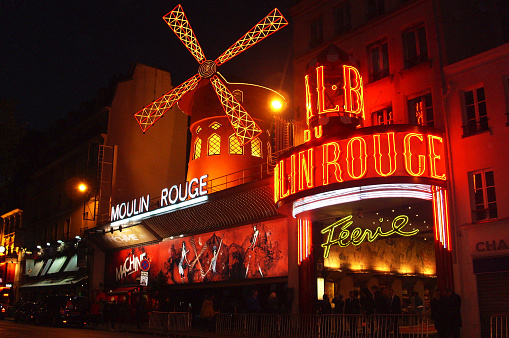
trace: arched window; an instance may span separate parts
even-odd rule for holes
[[[201,126],[199,126],[196,130],[196,134],[197,134],[202,130]]]
[[[259,138],[256,138],[251,141],[251,155],[257,157],[262,157],[262,144]]]
[[[219,155],[220,153],[220,149],[221,137],[217,134],[213,134],[209,137],[208,142],[208,154],[209,156],[214,155]]]
[[[242,155],[243,153],[243,148],[240,143],[236,135],[237,134],[232,134],[229,138],[229,154],[233,154]]]
[[[216,130],[221,127],[221,124],[218,122],[217,121],[213,122],[213,123],[209,125],[209,127],[215,130]]]
[[[236,100],[241,103],[243,102],[243,92],[241,90],[237,89],[232,92],[232,93]]]
[[[195,159],[199,158],[201,154],[201,150],[202,140],[200,138],[196,138],[194,145],[194,150],[193,159]]]

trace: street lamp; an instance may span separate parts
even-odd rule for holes
[[[78,186],[78,190],[81,192],[86,192],[88,190],[88,186],[84,183],[80,183]]]

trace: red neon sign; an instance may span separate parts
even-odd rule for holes
[[[328,114],[354,116],[364,119],[364,110],[363,83],[359,71],[354,66],[342,65],[342,69],[343,85],[340,91],[337,85],[326,86],[326,81],[324,73],[324,66],[320,66],[316,67],[316,84],[312,82],[309,75],[305,75],[306,101],[306,115],[308,127],[310,127],[310,121],[314,116]],[[314,135],[318,138],[321,136]]]
[[[370,178],[399,177],[412,177],[446,180],[446,170],[444,142],[441,136],[429,133],[429,129],[425,129],[421,132],[415,132],[416,127],[399,126],[396,131],[387,131],[387,127],[377,127],[376,130],[385,132],[378,132],[348,138],[332,137],[325,139],[323,144],[310,146],[302,145],[299,150],[287,157],[280,159],[276,168],[274,178],[276,202],[284,198],[305,190],[331,184]]]

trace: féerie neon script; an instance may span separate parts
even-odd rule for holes
[[[351,232],[348,228],[353,224],[352,217],[354,216],[350,215],[343,218],[321,230],[321,234],[327,234],[327,238],[326,242],[320,245],[324,248],[324,257],[328,258],[331,245],[337,245],[341,247],[346,247],[350,245],[359,245],[365,241],[373,242],[379,237],[387,237],[392,235],[411,236],[415,235],[419,232],[418,228],[408,232],[403,230],[403,229],[409,222],[408,216],[404,215],[397,216],[392,222],[392,229],[386,232],[382,230],[381,226],[377,227],[374,232],[370,229],[354,228]],[[341,229],[335,239],[334,237],[335,230],[338,226]]]

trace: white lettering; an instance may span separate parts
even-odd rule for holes
[[[206,190],[207,185],[207,181],[205,181],[208,177],[208,175],[204,175],[200,177],[199,190],[200,196],[205,195],[209,192]],[[204,187],[205,189],[203,189]]]
[[[163,207],[168,205],[168,199],[167,201],[168,195],[168,190],[169,189],[165,188],[161,191],[161,196],[160,207]]]
[[[189,186],[189,197],[192,199],[198,196],[198,187],[194,187],[193,189],[193,184],[195,184],[197,185],[199,181],[198,180],[197,178],[194,178],[190,181]]]
[[[140,265],[142,260],[146,257],[146,253],[141,253],[138,257],[132,256],[128,256],[125,260],[123,264],[122,264],[117,268],[115,270],[116,281],[118,281],[126,277],[126,276],[136,272],[140,270]]]
[[[171,187],[169,195],[169,200],[171,205],[175,204],[177,202],[178,198],[178,187],[175,185]],[[174,190],[175,192],[175,197],[176,198],[172,199],[173,193]]]

